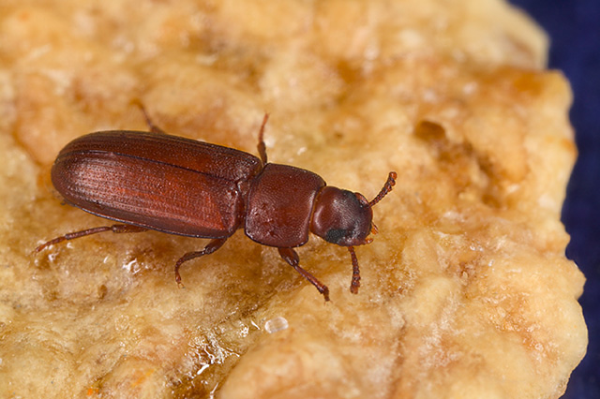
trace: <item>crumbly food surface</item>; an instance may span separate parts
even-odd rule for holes
[[[588,334],[578,302],[584,280],[576,265],[563,256],[568,237],[559,219],[566,184],[576,153],[567,114],[571,89],[560,73],[544,70],[547,38],[529,19],[500,0],[438,1],[434,0],[218,1],[8,1],[0,7],[0,397],[184,398],[558,398],[564,390],[571,371],[584,355]],[[103,234],[58,245],[37,255],[31,252],[40,242],[77,230],[111,223],[60,203],[49,182],[49,169],[58,151],[73,138],[89,132],[108,129],[147,130],[134,101],[142,101],[155,123],[170,133],[217,143],[255,153],[258,129],[265,110],[271,114],[265,137],[270,161],[302,167],[320,174],[330,184],[375,197],[390,170],[398,171],[398,185],[373,211],[379,232],[372,244],[355,248],[363,272],[359,295],[350,294],[351,264],[347,250],[314,238],[298,250],[302,265],[331,289],[331,303],[279,258],[276,249],[256,245],[239,231],[216,253],[181,268],[185,289],[178,289],[173,276],[173,263],[185,252],[201,249],[207,241],[151,232],[125,235]]]

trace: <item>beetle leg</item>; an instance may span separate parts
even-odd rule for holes
[[[166,132],[159,127],[153,123],[146,109],[139,99],[133,102],[140,108],[146,123],[148,126],[150,132],[160,134],[167,134]]]
[[[264,142],[264,133],[265,127],[269,117],[269,113],[266,113],[263,119],[263,120],[259,133],[259,142],[257,146],[258,151],[261,159],[263,163],[263,165],[267,165],[267,161],[266,146]]]
[[[349,245],[348,249],[350,253],[352,261],[353,268],[353,272],[351,284],[350,289],[351,293],[357,294],[360,286],[360,271],[358,261],[353,247]]]
[[[34,251],[39,252],[45,249],[46,247],[57,244],[64,241],[71,240],[82,237],[103,232],[110,231],[114,233],[132,233],[145,231],[148,229],[141,227],[132,225],[122,224],[114,224],[116,225],[98,227],[69,233],[51,240],[37,247]]]
[[[326,301],[329,301],[329,290],[327,286],[322,283],[316,278],[311,274],[304,269],[299,265],[299,257],[295,250],[292,248],[283,247],[285,248],[278,248],[279,253],[281,257],[297,271],[312,284],[316,287],[319,292],[323,295]]]
[[[203,250],[199,251],[189,252],[185,254],[176,262],[175,267],[175,279],[178,285],[182,287],[181,278],[179,271],[179,269],[183,263],[188,261],[202,256],[211,254],[218,249],[226,242],[227,238],[221,238],[217,239],[213,239],[207,244]]]

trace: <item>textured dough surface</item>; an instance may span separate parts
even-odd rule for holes
[[[576,154],[567,113],[571,101],[569,85],[560,73],[544,70],[547,39],[529,19],[500,0],[437,1],[433,0],[217,1],[24,1],[3,1],[0,10],[0,397],[184,398],[557,398],[563,393],[570,374],[586,352],[587,331],[578,302],[585,278],[563,252],[569,239],[559,219],[565,188]],[[280,258],[275,249],[256,245],[239,231],[214,255],[185,264],[181,271],[186,289],[177,289],[172,266],[183,253],[200,249],[208,242],[152,232],[123,235],[103,234],[57,245],[37,255],[31,251],[44,241],[66,233],[111,223],[59,203],[49,180],[49,169],[58,151],[73,138],[89,132],[110,129],[147,130],[135,101],[143,101],[154,121],[169,133],[229,146],[255,154],[258,130],[265,110],[271,114],[265,137],[270,161],[305,168],[321,175],[329,184],[375,197],[391,169],[400,174],[395,190],[373,209],[379,232],[372,244],[355,248],[363,273],[359,295],[350,294],[351,262],[347,251],[313,237],[299,252],[301,264],[331,289],[330,303]]]

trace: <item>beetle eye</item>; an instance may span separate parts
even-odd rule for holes
[[[331,229],[326,232],[326,237],[325,235],[324,239],[329,242],[336,243],[340,242],[344,239],[346,235],[346,231],[342,229]]]
[[[327,241],[342,246],[350,246],[366,244],[366,238],[372,230],[372,212],[367,200],[360,194],[340,189],[333,187],[327,186],[322,189],[317,198],[311,224],[311,231]]]

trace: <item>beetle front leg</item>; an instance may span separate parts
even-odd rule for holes
[[[297,271],[312,284],[316,287],[319,292],[323,295],[326,301],[329,301],[329,290],[327,286],[322,283],[316,278],[311,274],[304,269],[299,265],[299,256],[293,248],[278,248],[279,253],[281,257]]]
[[[353,268],[353,272],[351,284],[350,289],[351,293],[357,294],[360,286],[360,270],[357,258],[353,247],[349,245],[348,249],[350,253],[352,261]]]
[[[188,261],[205,255],[209,255],[213,253],[218,249],[226,242],[227,238],[220,238],[218,239],[213,239],[207,244],[203,250],[199,251],[189,252],[185,254],[176,262],[175,267],[175,279],[178,285],[182,288],[181,277],[179,271],[179,269],[183,263]]]
[[[46,242],[42,244],[35,248],[34,252],[39,252],[45,249],[46,247],[57,244],[64,241],[71,240],[82,237],[103,232],[110,231],[114,233],[129,233],[142,232],[148,229],[141,227],[132,225],[122,224],[114,224],[116,225],[98,227],[69,233]]]

